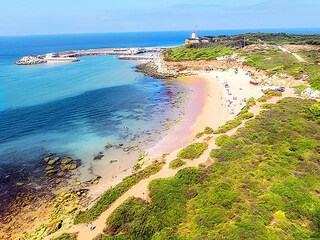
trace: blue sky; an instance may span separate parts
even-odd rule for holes
[[[320,27],[320,21],[318,17],[320,10],[320,0],[161,0],[155,1],[149,0],[26,0],[5,0],[1,3],[0,14],[0,35],[50,34],[59,33],[82,33],[117,32],[190,30],[196,26],[200,29],[208,30],[223,29],[253,29],[276,28],[309,28]]]

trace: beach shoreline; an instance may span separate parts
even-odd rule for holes
[[[177,170],[170,169],[169,164],[178,154],[180,150],[190,144],[205,141],[206,136],[196,138],[196,134],[203,131],[206,126],[216,129],[237,115],[246,104],[246,100],[252,97],[256,99],[263,95],[260,87],[251,85],[250,82],[250,77],[245,70],[239,69],[236,73],[232,68],[228,71],[200,72],[196,75],[180,78],[177,81],[187,81],[192,87],[191,95],[185,109],[190,111],[183,116],[183,120],[168,131],[165,137],[154,146],[147,150],[149,154],[144,166],[145,167],[150,165],[163,154],[162,158],[165,163],[160,172],[142,181],[120,197],[116,203],[111,205],[107,210],[102,213],[98,219],[93,222],[96,230],[90,231],[86,225],[82,224],[73,226],[66,231],[75,233],[80,231],[79,239],[90,239],[100,233],[101,229],[105,226],[105,220],[117,206],[127,198],[131,196],[144,199],[148,196],[148,183],[153,179],[170,177],[174,175]],[[184,167],[197,166],[197,161],[188,161]],[[207,162],[210,158],[201,157],[201,163]],[[181,138],[185,141],[175,141],[172,139],[178,139]],[[62,233],[60,231],[53,235],[57,236]],[[94,189],[91,189],[91,194],[94,194]],[[210,142],[210,146],[214,145],[214,142]],[[62,232],[67,230],[65,228]]]
[[[236,74],[233,69],[225,71],[200,72],[196,75],[179,77],[173,81],[179,81],[188,86],[190,91],[190,95],[184,104],[184,114],[180,120],[169,129],[162,139],[149,148],[144,149],[146,156],[143,167],[151,165],[154,160],[160,159],[167,155],[177,151],[185,147],[196,139],[196,135],[204,131],[205,127],[209,127],[215,129],[232,119],[237,115],[245,105],[245,101],[253,96],[256,99],[262,96],[263,94],[259,87],[250,84],[250,77],[245,70],[239,69]],[[120,182],[126,177],[134,173],[132,166],[126,164],[119,166],[119,169],[115,169],[112,180],[109,175],[102,175],[99,184],[90,186],[88,194],[92,199],[91,205],[108,189],[114,186]]]
[[[142,167],[150,166],[154,160],[163,158],[163,155],[177,153],[178,151],[194,141],[197,133],[203,132],[205,127],[216,129],[229,120],[233,119],[245,104],[245,100],[251,97],[257,98],[263,95],[259,87],[250,84],[250,77],[244,69],[238,69],[236,73],[233,68],[226,71],[213,71],[209,72],[199,71],[196,75],[180,77],[172,81],[180,81],[188,86],[191,93],[184,104],[184,114],[181,120],[173,125],[167,132],[163,138],[151,147],[144,150],[147,156]],[[86,197],[88,200],[84,208],[90,208],[95,202],[105,191],[119,183],[126,177],[134,173],[131,163],[118,165],[111,177],[109,173],[99,175],[101,178],[97,184],[86,187],[89,190]]]

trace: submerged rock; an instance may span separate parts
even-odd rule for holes
[[[93,185],[97,185],[102,177],[101,176],[97,176],[96,178],[91,181],[91,182]]]
[[[77,167],[77,163],[71,163],[67,164],[61,164],[61,169],[65,171],[66,170],[75,170]]]
[[[46,170],[46,176],[51,176],[58,172],[58,170],[57,170],[53,168],[54,169]]]
[[[100,160],[105,156],[101,153],[100,153],[96,155],[93,160]]]
[[[65,165],[63,164],[69,164],[73,159],[69,157],[64,157],[62,160],[61,164]]]
[[[108,144],[105,146],[105,150],[106,148],[107,150],[113,147],[113,145],[112,144]]]
[[[53,165],[61,159],[59,157],[55,157],[55,158],[48,161],[48,165]]]

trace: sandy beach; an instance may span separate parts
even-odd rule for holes
[[[239,68],[236,73],[234,69],[222,72],[218,71],[213,71],[209,73],[201,72],[197,75],[179,78],[179,80],[190,86],[192,92],[186,107],[186,112],[181,122],[173,127],[161,141],[153,147],[147,150],[151,157],[158,157],[163,154],[168,153],[181,148],[191,142],[195,138],[196,134],[202,132],[206,126],[216,129],[227,121],[233,119],[245,105],[246,100],[252,97],[257,98],[263,95],[259,87],[250,84],[251,79],[247,72]]]

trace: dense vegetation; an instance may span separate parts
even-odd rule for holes
[[[190,44],[190,47],[195,48],[205,48],[217,46],[236,47],[242,47],[254,44],[278,44],[276,45],[288,44],[305,45],[303,44],[314,45],[320,45],[320,34],[297,34],[275,33],[247,33],[245,34],[241,34],[230,36],[223,35],[215,37],[211,36],[206,36],[205,39],[210,42],[205,42],[198,44]]]
[[[301,78],[305,74],[309,75],[309,81],[312,87],[316,89],[320,90],[320,65],[316,64],[311,64],[299,62],[292,54],[284,52],[275,49],[273,50],[257,50],[250,52],[242,52],[242,54],[248,57],[246,62],[248,65],[256,67],[256,68],[269,71],[270,74],[280,73],[284,73],[292,76],[297,78]]]
[[[192,160],[200,157],[203,153],[208,147],[208,144],[204,143],[195,143],[193,144],[192,144],[183,149],[178,153],[178,157],[184,159],[190,159]]]
[[[186,164],[187,163],[179,158],[172,160],[169,165],[169,168],[174,169],[178,168]]]
[[[188,168],[181,170],[173,178],[153,180],[149,185],[151,202],[146,202],[140,199],[131,198],[114,211],[107,220],[106,235],[103,239],[230,239],[320,239],[320,233],[320,164],[320,104],[310,100],[287,98],[272,106],[268,106],[269,110],[264,111],[253,120],[248,121],[245,127],[241,129],[233,136],[222,135],[219,139],[220,149],[212,151],[212,156],[216,161],[210,168]]]
[[[232,55],[234,51],[230,48],[219,46],[207,48],[194,48],[187,46],[182,46],[178,47],[169,49],[164,52],[164,57],[166,61],[179,61],[200,60],[216,60],[217,57],[219,57],[227,55]]]
[[[120,197],[123,193],[127,192],[130,188],[136,184],[141,180],[147,178],[152,175],[160,171],[162,167],[162,163],[154,163],[141,171],[137,173],[127,177],[123,179],[123,181],[118,184],[114,187],[106,191],[101,197],[93,206],[92,208],[86,211],[80,212],[75,219],[74,224],[84,223],[88,223],[94,220],[99,216],[106,210],[107,210],[112,203]]]

